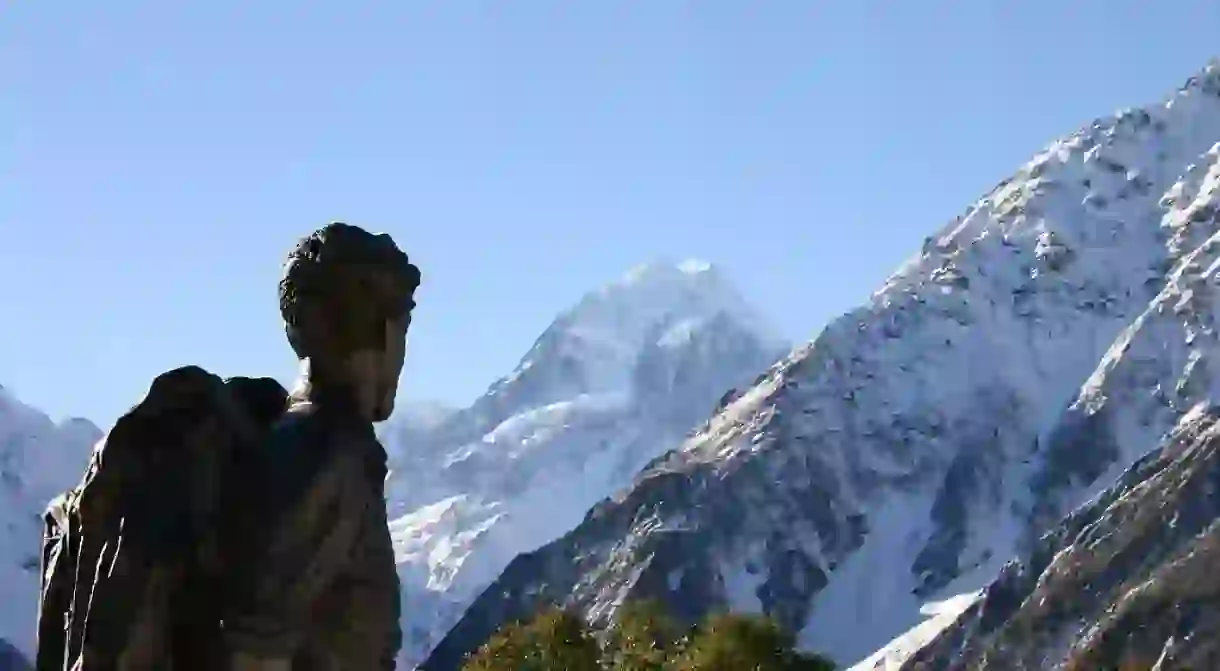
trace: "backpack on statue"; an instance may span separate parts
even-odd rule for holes
[[[52,501],[45,515],[36,666],[39,671],[177,671],[216,668],[215,651],[225,590],[226,556],[241,543],[243,516],[252,515],[262,476],[256,452],[261,439],[287,409],[287,391],[271,378],[222,378],[191,365],[155,377],[145,398],[120,418],[94,450],[81,484]]]

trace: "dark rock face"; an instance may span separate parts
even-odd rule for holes
[[[1031,516],[1037,528],[1045,528],[1059,518],[1065,511],[1064,493],[1094,483],[1121,455],[1112,431],[1111,406],[1107,405],[1094,412],[1086,412],[1076,408],[1069,409],[1051,437],[1045,451],[1037,455],[1041,460],[1040,468],[1031,479],[1030,487],[1035,503]]]
[[[918,579],[917,594],[926,594],[942,588],[959,575],[963,568],[960,561],[970,534],[971,511],[984,499],[994,501],[999,498],[999,488],[1005,464],[1004,456],[993,435],[979,438],[979,442],[973,449],[958,453],[951,462],[931,508],[931,515],[934,531],[924,547],[915,557],[910,570]]]
[[[902,667],[903,671],[941,669],[966,671],[1065,668],[1074,671],[1120,668],[1150,668],[1160,659],[1159,669],[1212,669],[1220,662],[1220,534],[1220,426],[1212,413],[1189,416],[1164,445],[1129,468],[1118,482],[1090,504],[1077,510],[1041,539],[1030,554],[1006,566],[981,599]]]

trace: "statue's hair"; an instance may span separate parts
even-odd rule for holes
[[[385,321],[405,316],[409,318],[414,305],[413,296],[421,281],[420,271],[386,234],[375,235],[356,226],[334,222],[301,239],[287,258],[279,286],[279,305],[290,343],[300,359],[321,354],[342,355],[362,348],[383,346]]]

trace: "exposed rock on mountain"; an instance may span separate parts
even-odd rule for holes
[[[797,349],[718,413],[681,447],[648,465],[629,490],[599,504],[564,538],[517,558],[477,600],[429,658],[428,670],[448,670],[504,621],[525,615],[545,600],[574,603],[601,624],[627,596],[656,596],[692,618],[718,607],[766,611],[802,633],[802,643],[850,665],[919,622],[923,604],[982,588],[1009,557],[1035,547],[1039,534],[1105,486],[1177,424],[1189,407],[1212,396],[1216,269],[1220,123],[1220,66],[1214,63],[1161,104],[1117,112],[1055,142],[925,242],[922,251],[892,276],[867,304],[832,323],[811,343]]]
[[[590,294],[545,330],[511,375],[496,382],[470,407],[445,414],[429,427],[407,418],[396,418],[381,432],[394,461],[388,495],[404,593],[405,666],[421,661],[471,601],[518,553],[531,551],[575,527],[593,504],[625,485],[648,462],[676,445],[714,409],[728,388],[747,385],[790,347],[745,303],[717,269],[699,262],[643,265],[615,283]]]

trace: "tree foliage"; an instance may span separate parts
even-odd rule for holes
[[[665,671],[671,667],[670,662],[679,652],[685,642],[686,631],[666,613],[662,605],[655,601],[638,601],[625,604],[620,608],[613,626],[608,633],[606,648],[603,655],[607,667],[615,671]]]
[[[503,628],[472,656],[463,667],[463,671],[550,671],[556,669],[572,671],[601,671],[601,650],[580,615],[558,608],[549,608],[544,610],[529,623],[513,623]]]
[[[833,671],[833,665],[827,658],[798,652],[795,648],[795,637],[769,618],[759,615],[715,614],[693,628],[682,627],[656,601],[638,601],[623,605],[600,644],[580,614],[553,607],[544,609],[532,621],[506,625],[468,659],[462,671]]]
[[[832,671],[834,667],[826,658],[800,653],[795,648],[795,637],[772,619],[759,615],[718,614],[710,617],[697,629],[689,645],[676,661],[674,671]]]

